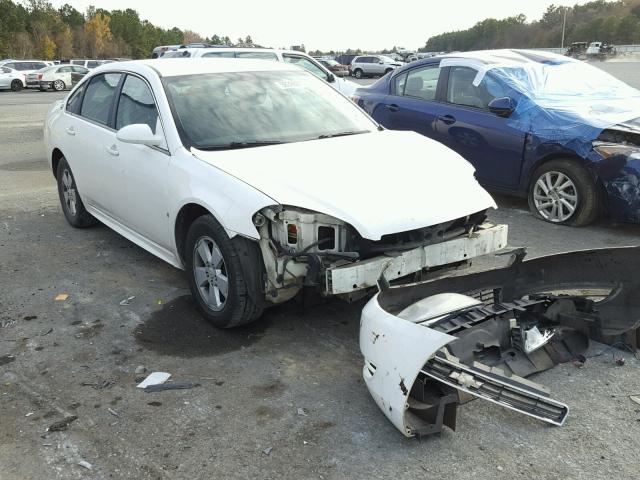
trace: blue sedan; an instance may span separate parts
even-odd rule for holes
[[[566,57],[545,52],[518,50],[498,50],[452,54],[414,62],[397,69],[370,86],[357,89],[353,99],[384,127],[391,129],[412,130],[446,144],[474,165],[478,180],[492,190],[528,198],[530,210],[548,222],[578,226],[589,224],[603,212],[618,220],[640,223],[640,92],[591,65]]]

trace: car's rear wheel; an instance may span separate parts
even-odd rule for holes
[[[529,206],[532,212],[541,219],[554,223],[575,226],[583,226],[595,221],[601,210],[601,197],[597,183],[589,172],[578,161],[569,159],[558,159],[545,163],[534,172],[529,192]]]
[[[23,85],[21,81],[19,80],[13,80],[11,83],[11,90],[15,92],[21,91],[23,87]]]
[[[58,79],[53,82],[53,89],[56,91],[61,91],[65,90],[66,86],[63,80]]]
[[[189,284],[192,295],[203,317],[218,328],[231,328],[254,321],[262,314],[262,307],[254,301],[259,292],[252,291],[252,283],[246,274],[261,272],[262,265],[250,265],[246,268],[254,268],[257,272],[245,272],[242,267],[238,245],[230,239],[222,226],[210,215],[205,215],[196,219],[190,227],[186,238],[184,255]],[[254,243],[243,239],[237,239],[246,243],[249,248],[259,248]]]
[[[363,77],[363,71],[360,69],[356,69],[355,68],[354,73],[355,78],[360,79]]]
[[[65,158],[63,156],[58,163],[57,172],[57,180],[59,196],[63,212],[70,225],[77,228],[83,228],[95,225],[97,221],[85,208],[81,198],[78,192],[74,176]]]

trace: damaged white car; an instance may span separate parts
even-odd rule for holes
[[[288,300],[306,286],[318,289],[324,295],[339,295],[351,300],[374,286],[382,271],[387,279],[417,279],[427,271],[460,264],[507,246],[507,226],[485,224],[485,212],[496,205],[488,193],[477,184],[472,166],[449,148],[411,132],[386,132],[353,103],[318,78],[292,65],[251,60],[195,60],[188,62],[170,59],[107,64],[94,70],[64,100],[52,106],[44,126],[47,155],[58,184],[63,213],[71,225],[85,228],[98,220],[172,265],[186,270],[191,291],[204,317],[219,327],[232,327],[257,319],[265,307]]]

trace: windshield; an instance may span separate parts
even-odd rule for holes
[[[324,82],[303,71],[258,71],[249,72],[215,73],[169,77],[163,79],[165,90],[172,106],[173,114],[182,136],[183,143],[194,146],[199,149],[213,149],[236,148],[263,144],[296,142],[347,134],[364,133],[374,130],[376,126],[366,115],[349,100]]]

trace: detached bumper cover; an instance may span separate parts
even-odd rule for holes
[[[507,246],[508,229],[507,225],[498,225],[484,224],[470,236],[465,236],[439,243],[399,253],[396,257],[382,256],[347,265],[328,268],[326,272],[326,293],[332,295],[343,294],[375,286],[382,272],[387,280],[393,280],[420,271],[425,268],[439,267],[464,261],[498,251]]]
[[[572,252],[523,261],[524,251],[519,249],[508,266],[414,284],[388,288],[375,295],[363,309],[360,325],[360,346],[364,359],[363,377],[372,397],[390,421],[406,436],[420,436],[440,432],[444,424],[455,430],[456,408],[473,397],[480,398],[555,425],[562,425],[568,413],[568,406],[550,398],[547,389],[523,378],[574,358],[585,350],[590,338],[608,344],[623,342],[630,350],[638,347],[640,318],[640,247],[616,248]],[[428,321],[415,313],[418,302],[448,295],[456,293],[482,300],[475,305],[469,302],[457,311],[448,310],[439,315],[435,312]],[[522,341],[522,332],[530,332],[533,328],[552,333],[546,345],[533,351]],[[600,301],[593,300],[599,290]]]

